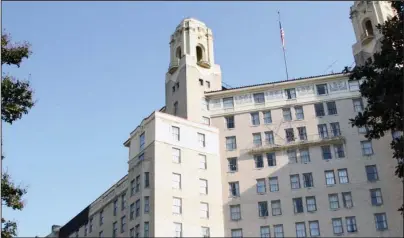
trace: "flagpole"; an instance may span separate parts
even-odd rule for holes
[[[287,64],[286,57],[285,49],[284,38],[284,33],[283,29],[281,25],[280,13],[278,10],[278,17],[280,30],[281,38],[283,53],[285,67],[286,75],[287,80],[289,80]]]

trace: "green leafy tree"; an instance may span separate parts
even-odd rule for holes
[[[1,120],[10,124],[19,119],[31,109],[34,105],[33,96],[33,92],[28,81],[19,80],[9,75],[2,75],[1,82],[1,101],[2,105],[1,110]],[[30,49],[30,45],[27,43],[17,44],[11,42],[10,36],[6,34],[2,34],[1,39],[1,62],[2,66],[7,65],[14,65],[19,67],[24,58],[28,58],[31,54]],[[1,182],[1,197],[2,205],[10,208],[14,210],[22,210],[24,206],[22,199],[23,195],[26,194],[26,190],[14,184],[9,174],[3,171]],[[5,219],[2,215],[1,222],[2,224],[1,237],[8,238],[16,236],[17,228],[17,222]],[[4,159],[3,154],[0,159]]]
[[[352,126],[361,127],[366,127],[368,130],[365,136],[368,140],[378,139],[386,135],[391,136],[390,132],[397,132],[401,133],[399,137],[391,140],[391,148],[393,151],[393,158],[397,159],[397,164],[395,173],[403,183],[404,169],[403,159],[404,157],[403,149],[404,141],[403,135],[404,113],[403,100],[404,102],[403,85],[404,81],[403,74],[403,46],[404,42],[403,33],[403,1],[395,1],[391,3],[397,14],[392,18],[383,23],[376,26],[383,36],[381,43],[381,50],[376,53],[362,65],[355,66],[350,73],[350,80],[358,80],[362,79],[363,83],[360,87],[360,92],[363,98],[367,99],[367,104],[363,111],[358,113],[355,118],[351,119]],[[399,210],[403,213],[403,204]]]

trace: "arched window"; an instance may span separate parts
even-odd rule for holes
[[[196,48],[197,62],[198,62],[202,60],[203,60],[203,50],[201,46],[196,46]]]
[[[181,59],[182,56],[181,47],[179,46],[176,51],[176,58]]]
[[[368,20],[365,20],[364,28],[365,28],[366,35],[374,35],[373,32],[373,28],[371,20],[367,19]]]

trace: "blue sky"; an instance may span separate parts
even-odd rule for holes
[[[32,45],[33,55],[18,68],[5,66],[2,70],[20,78],[30,79],[35,92],[36,106],[21,120],[11,125],[3,125],[4,146],[3,150],[6,158],[3,162],[3,170],[8,170],[17,183],[27,187],[26,206],[22,212],[3,211],[5,217],[17,220],[19,225],[19,236],[47,236],[53,223],[63,225],[122,177],[127,171],[128,151],[122,144],[143,118],[164,105],[164,83],[169,57],[169,37],[182,18],[191,16],[203,21],[212,29],[214,36],[215,61],[222,66],[223,81],[232,86],[237,86],[283,80],[285,76],[277,17],[277,10],[281,11],[286,43],[288,65],[290,78],[310,76],[339,71],[353,62],[351,47],[355,40],[349,17],[349,8],[352,2],[98,2],[2,2],[2,27],[17,41],[29,41]],[[332,68],[326,69],[336,61]]]

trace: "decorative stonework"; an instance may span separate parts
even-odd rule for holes
[[[272,91],[269,91],[265,92],[265,100],[267,101],[275,99],[281,99],[283,98],[282,91],[283,90],[276,90]]]
[[[252,98],[251,94],[247,94],[243,95],[235,96],[235,103],[238,105],[247,104],[245,103],[250,103],[252,102]]]
[[[342,80],[338,81],[331,82],[329,83],[330,91],[330,92],[343,91],[347,90],[347,86],[346,81]]]
[[[314,95],[314,89],[313,85],[303,85],[305,86],[300,86],[296,88],[296,90],[299,96]]]

